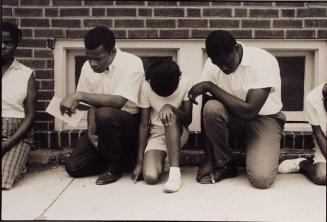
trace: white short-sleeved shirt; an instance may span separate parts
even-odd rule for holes
[[[201,81],[210,81],[227,92],[245,101],[247,94],[250,89],[255,89],[271,87],[270,93],[265,103],[258,114],[261,115],[269,115],[278,113],[282,109],[281,94],[281,82],[279,66],[277,60],[273,55],[262,49],[253,47],[248,47],[240,43],[243,48],[243,56],[239,66],[234,73],[227,75],[217,66],[213,64],[210,58],[208,58],[202,72]]]
[[[310,124],[316,126],[320,126],[325,136],[326,136],[327,114],[326,110],[325,110],[322,98],[323,98],[322,94],[322,90],[323,86],[326,82],[324,82],[316,87],[311,91],[310,91],[306,97],[305,102],[305,114],[307,119]]]
[[[99,94],[105,94],[118,95],[123,97],[127,99],[127,101],[121,109],[122,110],[134,114],[138,113],[138,109],[137,105],[138,103],[141,85],[144,78],[144,73],[143,64],[140,58],[132,54],[117,49],[117,52],[113,61],[109,66],[109,70],[104,71],[103,73],[97,73],[93,71],[88,61],[85,62],[82,68],[80,78],[77,87],[76,91],[92,93]]]
[[[181,107],[183,101],[189,100],[187,94],[190,89],[192,85],[191,81],[190,81],[183,76],[182,76],[179,82],[178,88],[170,96],[166,97],[162,97],[158,95],[152,90],[150,85],[148,81],[144,80],[142,86],[141,91],[140,102],[139,106],[143,108],[150,108],[150,117],[151,125],[159,126],[163,126],[163,125],[159,117],[159,112],[161,109],[165,104],[169,104],[177,108]]]
[[[22,64],[15,59],[9,68],[4,74],[2,78],[2,117],[13,118],[24,118],[25,116],[24,101],[27,95],[28,82],[33,72],[33,70],[26,66]]]

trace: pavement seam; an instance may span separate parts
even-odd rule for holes
[[[46,217],[44,215],[51,207],[59,198],[65,191],[70,185],[74,180],[74,178],[71,179],[71,180],[59,194],[50,204],[39,216],[34,219],[35,220],[46,220]]]

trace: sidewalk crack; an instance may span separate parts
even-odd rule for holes
[[[34,219],[35,220],[46,220],[46,216],[43,215],[50,209],[50,208],[59,198],[65,191],[70,185],[74,180],[74,178],[71,179],[71,180],[64,188],[59,194],[50,204],[39,216]]]

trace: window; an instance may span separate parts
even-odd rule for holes
[[[327,69],[326,65],[327,57],[327,45],[326,41],[309,40],[239,40],[247,45],[263,48],[275,55],[279,63],[281,71],[282,87],[282,98],[284,105],[283,111],[286,113],[288,124],[284,127],[288,130],[312,130],[306,122],[304,115],[304,96],[315,86],[327,79]],[[204,40],[117,40],[117,47],[125,51],[127,51],[139,56],[143,61],[145,68],[153,61],[163,59],[172,59],[178,63],[184,76],[185,75],[195,83],[199,80],[201,72],[207,57],[204,45]],[[81,67],[85,60],[83,41],[57,40],[54,53],[55,57],[55,96],[62,98],[68,94],[74,92],[78,81]],[[194,106],[193,115],[193,120],[190,126],[190,131],[200,131],[200,106]],[[69,129],[70,127],[55,119],[55,126],[57,130]],[[86,117],[78,127],[81,128],[86,128]],[[199,101],[201,104],[201,97]]]

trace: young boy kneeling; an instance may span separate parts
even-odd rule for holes
[[[149,184],[156,184],[158,181],[163,170],[165,159],[168,152],[169,163],[170,161],[169,177],[164,187],[164,192],[174,192],[178,191],[181,185],[181,175],[179,165],[179,149],[187,143],[188,135],[187,126],[192,122],[192,104],[188,99],[187,94],[192,85],[181,73],[178,65],[172,61],[166,61],[164,62],[156,62],[151,65],[146,73],[146,81],[144,81],[141,90],[140,100],[141,112],[141,122],[139,130],[139,144],[137,164],[132,175],[132,179],[136,182],[141,175],[142,171],[145,182]]]

